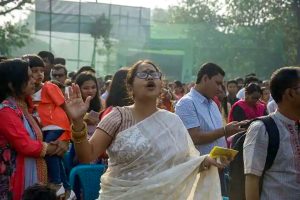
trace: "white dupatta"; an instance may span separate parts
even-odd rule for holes
[[[167,111],[159,110],[149,117],[129,128],[117,134],[115,139],[107,151],[109,158],[109,166],[107,172],[101,176],[101,187],[99,199],[104,200],[145,200],[149,199],[154,200],[218,200],[222,199],[218,171],[216,167],[212,167],[204,172],[198,173],[199,166],[204,159],[195,148],[189,135],[180,118],[176,115]]]

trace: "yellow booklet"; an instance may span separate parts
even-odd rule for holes
[[[214,158],[223,157],[227,157],[233,159],[237,155],[238,151],[232,149],[224,148],[217,146],[215,146],[211,151],[209,155],[210,155],[210,157]]]

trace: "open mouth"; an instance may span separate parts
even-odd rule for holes
[[[153,81],[149,81],[146,85],[146,87],[150,89],[154,89],[156,86],[154,82]]]

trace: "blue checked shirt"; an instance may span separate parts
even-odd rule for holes
[[[193,88],[192,88],[189,93],[182,97],[177,103],[175,109],[175,113],[180,117],[184,124],[187,129],[198,127],[203,134],[208,134],[205,132],[209,132],[218,129],[222,127],[222,117],[220,112],[216,104],[213,100],[209,100]],[[202,154],[208,154],[214,146],[226,147],[225,137],[223,137],[216,140],[211,143],[200,145],[195,145],[198,150]]]

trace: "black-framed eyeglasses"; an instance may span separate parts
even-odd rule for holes
[[[137,77],[141,79],[146,79],[150,76],[149,75],[154,79],[160,79],[162,75],[162,74],[161,72],[153,71],[148,72],[150,71],[145,71],[143,72],[138,72],[136,73],[136,77]]]

